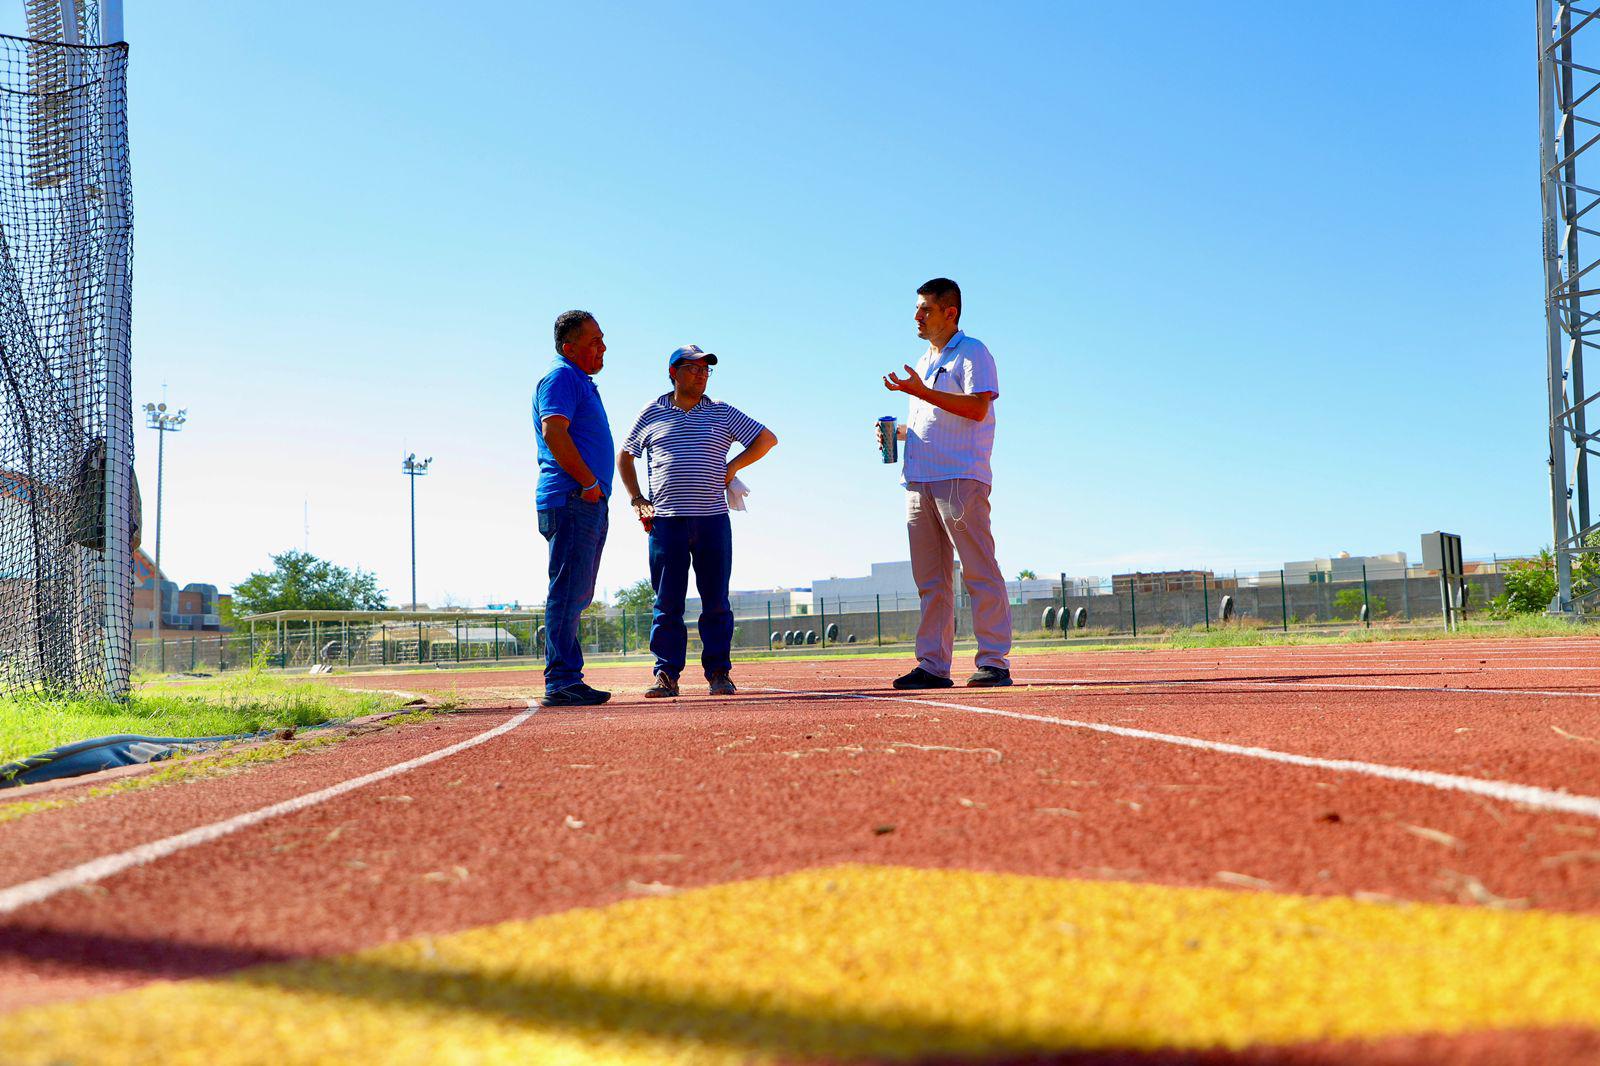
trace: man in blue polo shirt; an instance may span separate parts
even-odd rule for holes
[[[712,695],[730,695],[737,691],[730,678],[733,619],[728,597],[732,551],[727,489],[737,472],[763,457],[778,441],[772,432],[730,405],[708,399],[704,392],[717,357],[689,344],[669,354],[668,371],[674,388],[643,409],[618,454],[618,471],[637,515],[649,533],[649,563],[655,596],[650,646],[656,660],[654,684],[644,694],[650,698],[677,697],[687,652],[687,633],[683,617],[689,570],[693,568],[702,603],[699,631],[703,647],[702,665]],[[647,459],[650,496],[642,495],[634,463],[639,456]],[[727,455],[735,441],[746,447],[730,460]]]
[[[613,441],[607,417],[593,376],[602,370],[606,348],[602,331],[591,313],[574,309],[557,317],[553,333],[558,357],[540,381],[532,405],[538,444],[538,529],[549,544],[549,584],[546,604],[545,695],[539,702],[546,707],[605,704],[611,695],[583,683],[583,658],[579,638],[581,615],[593,598],[601,553],[607,536]]]

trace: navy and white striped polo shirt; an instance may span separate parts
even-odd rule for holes
[[[621,447],[624,452],[647,461],[647,489],[656,513],[665,517],[719,515],[727,512],[726,489],[727,456],[735,441],[748,447],[765,428],[729,404],[703,398],[687,412],[675,406],[670,391],[644,408]]]

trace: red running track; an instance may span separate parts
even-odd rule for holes
[[[1099,725],[1597,797],[1600,789],[1600,640],[1533,640],[1019,656],[1014,689],[895,694],[886,683],[906,662],[857,658],[740,666],[741,696],[654,702],[625,691],[601,709],[541,712],[508,734],[444,760],[0,916],[0,1010],[269,961],[324,954],[628,898],[641,885],[699,886],[844,862],[967,868],[1180,885],[1269,885],[1276,891],[1600,912],[1600,818],[1419,784],[1090,730]],[[341,677],[339,683],[457,693],[467,701],[500,704],[356,739],[236,776],[102,798],[0,824],[0,891],[110,853],[291,798],[459,742],[509,718],[542,684],[536,671]],[[1570,1062],[1600,1051],[1592,1034],[1541,1035],[1515,1047]],[[595,683],[645,685],[642,669],[596,671]],[[1079,725],[995,716],[983,710],[1047,716]]]

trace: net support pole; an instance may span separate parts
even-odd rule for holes
[[[1366,628],[1371,629],[1371,617],[1367,567],[1363,563],[1362,570],[1362,581],[1363,613]]]
[[[131,687],[132,611],[131,493],[133,448],[133,417],[131,387],[128,194],[123,163],[126,146],[126,119],[119,90],[123,80],[107,72],[101,77],[100,154],[103,178],[106,294],[102,342],[109,350],[106,365],[107,414],[104,492],[105,535],[99,579],[102,604],[105,686],[108,697],[126,699]],[[116,48],[120,54],[113,62],[120,67],[127,61],[120,0],[101,0],[102,44]],[[160,635],[160,576],[158,572],[157,631]]]
[[[122,0],[100,0],[99,10],[101,21],[101,44],[124,44],[123,13]]]

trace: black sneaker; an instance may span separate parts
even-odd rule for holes
[[[715,696],[734,695],[738,691],[727,671],[721,671],[708,676],[709,693]]]
[[[1005,687],[1013,684],[1009,670],[990,666],[984,666],[977,669],[969,678],[966,683],[966,687]]]
[[[646,698],[674,698],[679,696],[679,688],[677,680],[662,672],[657,672],[652,686],[643,693]]]
[[[593,706],[604,704],[610,699],[611,693],[595,689],[581,682],[553,691],[549,691],[538,701],[542,707],[560,707]]]
[[[910,672],[893,680],[893,688],[901,690],[922,689],[940,689],[953,687],[954,682],[949,678],[935,675],[919,666]]]

